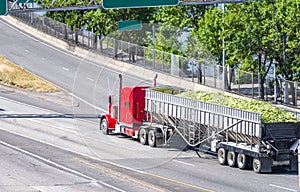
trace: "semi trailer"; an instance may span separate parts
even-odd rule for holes
[[[288,166],[291,171],[296,171],[298,167],[297,154],[298,140],[300,136],[300,122],[264,123],[261,120],[261,114],[238,109],[221,106],[200,101],[177,96],[171,93],[164,93],[161,88],[158,92],[156,86],[143,86],[123,87],[122,82],[122,75],[119,75],[120,82],[119,95],[116,103],[112,102],[112,96],[109,96],[108,113],[100,115],[100,130],[107,135],[112,133],[123,134],[137,139],[143,144],[153,147],[166,145],[173,139],[178,137],[182,140],[189,146],[194,148],[203,147],[217,154],[218,162],[222,165],[228,165],[231,167],[238,167],[241,169],[248,169],[252,168],[256,173],[265,173],[272,172],[272,168],[276,166]],[[167,90],[177,90],[172,88]],[[156,76],[153,81],[156,82]]]

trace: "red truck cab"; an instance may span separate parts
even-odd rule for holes
[[[126,87],[122,88],[120,85],[120,90],[119,103],[117,104],[112,103],[111,95],[109,98],[109,113],[101,116],[100,123],[100,128],[104,134],[117,133],[121,133],[132,137],[137,138],[139,129],[142,124],[144,115],[145,103],[145,90],[151,86],[142,86]]]

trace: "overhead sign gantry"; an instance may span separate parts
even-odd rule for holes
[[[147,7],[166,6],[175,6],[179,4],[179,0],[103,0],[102,3],[102,5],[104,9],[123,8],[136,8]]]
[[[10,13],[21,12],[37,12],[62,11],[81,10],[106,9],[136,8],[154,7],[163,6],[191,5],[201,5],[235,3],[244,3],[249,1],[247,0],[203,0],[189,1],[185,0],[181,1],[177,0],[101,0],[103,1],[97,0],[90,0],[89,2],[81,0],[78,0],[76,4],[73,5],[67,4],[66,5],[67,1],[52,0],[50,4],[49,3],[44,3],[43,0],[0,0],[0,15],[5,15]]]

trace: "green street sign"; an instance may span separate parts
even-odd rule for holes
[[[8,13],[7,8],[7,0],[0,0],[0,15],[7,15],[7,11]]]
[[[104,9],[123,8],[136,8],[147,7],[166,6],[175,6],[179,4],[179,0],[102,0],[102,5]]]
[[[142,22],[137,20],[129,20],[127,21],[119,21],[118,24],[118,30],[121,31],[126,31],[137,30],[141,30],[142,28]]]

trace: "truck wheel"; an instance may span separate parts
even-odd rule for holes
[[[150,147],[156,147],[157,141],[157,135],[155,130],[150,130],[148,136],[148,142]]]
[[[261,162],[259,158],[253,158],[253,162],[252,163],[254,172],[259,173],[261,172]]]
[[[106,135],[109,135],[109,132],[107,120],[104,118],[101,120],[100,126],[100,130],[102,130],[102,133]]]
[[[236,165],[236,153],[232,151],[228,151],[227,156],[227,162],[230,167],[235,167]]]
[[[218,151],[218,160],[221,165],[226,165],[227,163],[227,157],[226,159],[227,155],[227,151],[223,148],[219,148]]]
[[[243,170],[248,168],[248,166],[249,156],[248,158],[245,154],[239,153],[237,157],[237,166],[241,169]]]
[[[148,144],[148,131],[146,129],[142,128],[141,127],[139,134],[139,139],[141,144],[146,145]]]

